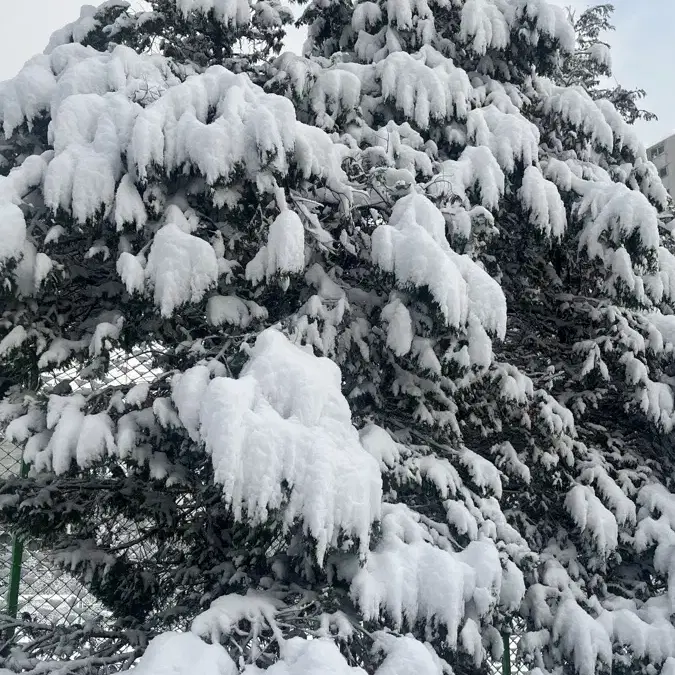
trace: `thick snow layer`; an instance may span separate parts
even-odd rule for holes
[[[192,632],[204,638],[210,639],[213,644],[218,643],[222,637],[231,634],[241,621],[246,621],[254,627],[261,627],[265,624],[274,625],[274,617],[282,603],[268,595],[249,591],[246,595],[231,594],[219,597],[211,603],[210,608],[196,617],[193,621],[191,627]]]
[[[372,236],[372,260],[384,270],[394,274],[399,285],[404,289],[411,286],[427,287],[449,325],[457,327],[465,325],[470,311],[488,330],[503,336],[506,325],[506,303],[500,287],[491,277],[467,256],[457,254],[449,246],[445,233],[445,217],[427,197],[413,193],[398,200],[387,224],[378,226]]]
[[[44,51],[45,54],[50,54],[59,46],[66,45],[72,42],[79,43],[85,39],[89,33],[100,25],[98,20],[94,18],[99,8],[92,5],[83,5],[80,10],[80,15],[77,20],[67,24],[53,33]]]
[[[563,52],[571,53],[575,50],[576,42],[576,34],[564,7],[547,0],[516,0],[516,19],[527,18],[535,22],[535,30],[530,36],[530,42],[536,45],[540,35],[545,35],[557,41]]]
[[[244,328],[254,319],[262,319],[267,318],[267,310],[252,301],[243,300],[235,296],[217,296],[210,297],[207,303],[206,316],[209,323],[215,326],[220,326],[224,324],[228,324]]]
[[[360,431],[360,441],[365,450],[375,458],[383,471],[396,465],[400,458],[401,453],[397,444],[385,430],[373,424],[369,424]]]
[[[571,53],[575,46],[575,34],[563,8],[545,0],[515,0],[511,2],[501,2],[497,0],[467,0],[462,9],[460,32],[460,39],[471,46],[476,53],[483,55],[490,50],[505,50],[509,44],[512,27],[518,26],[522,35],[535,46],[542,35],[557,40],[562,51]],[[522,26],[524,18],[534,23],[534,30],[529,31]]]
[[[294,211],[284,210],[275,219],[270,226],[267,243],[246,267],[246,278],[256,284],[260,282],[263,277],[268,281],[278,274],[284,275],[301,272],[305,265],[304,236],[304,227],[300,218]]]
[[[19,257],[22,253],[26,236],[26,226],[23,214],[20,208],[13,204],[0,202],[0,266],[5,264],[9,260]]]
[[[334,125],[334,121],[337,116],[346,114],[349,110],[353,110],[359,105],[361,94],[361,81],[356,75],[344,69],[336,68],[332,69],[322,69],[317,75],[309,94],[310,105],[316,116],[316,124],[322,128],[331,129]]]
[[[396,356],[403,356],[409,353],[412,347],[413,335],[413,329],[411,316],[407,308],[399,298],[395,298],[382,309],[381,317],[387,324],[387,346],[393,351]]]
[[[594,102],[601,112],[606,122],[612,130],[614,136],[616,148],[620,150],[627,147],[636,159],[641,159],[646,160],[646,151],[642,143],[640,142],[639,137],[633,126],[628,124],[610,101],[602,99]],[[605,46],[598,42],[598,46]]]
[[[242,74],[237,75],[220,66],[213,66],[203,74],[190,77],[183,83],[170,89],[139,115],[134,126],[129,152],[132,163],[143,180],[153,165],[163,166],[170,172],[190,167],[199,171],[209,183],[228,178],[237,170],[243,170],[252,181],[261,180],[266,169],[282,174],[286,173],[294,152],[297,165],[307,177],[313,174],[324,176],[338,185],[345,178],[339,165],[339,149],[322,130],[304,126],[296,121],[293,104],[287,98],[266,93]]]
[[[585,250],[590,258],[598,258],[613,271],[610,285],[620,278],[640,301],[645,302],[645,281],[647,281],[647,290],[655,290],[658,297],[653,299],[660,300],[659,289],[650,286],[648,274],[642,279],[640,269],[641,265],[635,265],[627,253],[620,250],[627,241],[633,240],[643,249],[647,251],[652,250],[657,256],[660,243],[658,212],[641,193],[622,184],[590,181],[581,181],[576,186],[582,194],[582,200],[575,206],[577,214],[586,221],[579,240],[579,250]]]
[[[262,669],[253,665],[246,666],[241,675],[366,675],[366,671],[358,667],[349,665],[333,641],[329,639],[322,638],[307,640],[300,637],[293,637],[283,643],[280,659],[267,669]]]
[[[142,198],[133,182],[132,178],[129,174],[125,174],[119,184],[115,195],[114,214],[114,220],[118,230],[122,230],[125,224],[133,224],[137,230],[142,228],[146,224],[148,217]]]
[[[567,597],[557,610],[553,627],[553,639],[560,642],[564,654],[570,658],[576,670],[579,675],[594,675],[598,665],[611,669],[612,661],[612,645],[607,632],[599,621],[593,618],[580,607],[574,599]]]
[[[18,166],[12,169],[7,176],[0,176],[0,203],[5,202],[9,202],[17,205],[21,205],[21,200],[34,188],[38,187],[42,182],[44,174],[49,162],[53,157],[53,151],[48,151],[40,155],[32,155],[28,157]]]
[[[595,541],[598,551],[602,556],[606,556],[618,547],[618,525],[612,512],[608,510],[596,496],[591,486],[576,485],[568,493],[565,500],[565,507],[577,526],[582,532],[588,530]]]
[[[248,0],[172,0],[178,9],[186,16],[192,11],[196,11],[205,14],[212,12],[215,19],[220,22],[233,28],[247,25],[250,21],[251,10]]]
[[[541,81],[544,87],[543,106],[543,113],[552,116],[557,116],[567,123],[583,132],[598,146],[609,150],[613,150],[614,140],[612,126],[608,122],[603,111],[582,87],[561,87]]]
[[[637,233],[641,245],[647,248],[657,249],[659,243],[658,220],[656,210],[642,194],[617,183],[587,182],[585,193],[577,208],[579,215],[587,217],[590,221],[582,234],[580,245],[588,248],[590,255],[603,258],[601,245],[599,241],[601,233],[606,235],[614,244],[619,244]]]
[[[31,126],[36,117],[48,108],[56,83],[54,75],[49,67],[49,58],[41,56],[37,56],[27,62],[14,79],[0,82],[0,119],[6,139],[10,137],[18,127],[25,123]]]
[[[600,458],[597,462],[582,471],[580,478],[582,481],[594,484],[598,492],[601,494],[615,516],[618,525],[635,524],[636,520],[636,509],[635,504],[632,499],[628,497],[620,486],[609,475],[603,467]]]
[[[675,656],[675,629],[669,619],[668,612],[652,612],[629,609],[604,610],[599,616],[597,620],[605,629],[613,643],[629,648],[639,658],[646,658],[652,664],[659,664],[663,662],[673,661]]]
[[[190,673],[200,673],[200,675],[238,675],[239,669],[223,647],[218,644],[208,644],[191,632],[183,633],[169,632],[159,635],[151,640],[143,656],[133,669],[125,672],[141,675],[186,675]]]
[[[457,327],[465,324],[468,311],[468,296],[465,280],[449,256],[449,247],[445,238],[445,219],[438,209],[427,199],[415,193],[397,201],[388,224],[378,226],[372,235],[372,256],[375,263],[385,271],[394,274],[399,285],[404,288],[410,286],[427,287],[449,325]]]
[[[346,150],[320,129],[297,122],[293,105],[287,98],[266,93],[247,78],[217,65],[180,83],[162,57],[138,54],[122,45],[105,54],[78,44],[63,44],[28,62],[15,78],[0,85],[0,121],[8,137],[23,123],[31,124],[40,113],[50,112],[49,138],[54,153],[31,159],[27,166],[0,181],[0,203],[18,203],[28,189],[43,181],[44,200],[49,209],[69,211],[80,224],[101,216],[112,219],[118,229],[129,225],[142,229],[148,217],[136,184],[159,171],[169,174],[191,170],[202,175],[210,184],[227,179],[240,170],[264,192],[274,189],[274,175],[285,174],[293,163],[304,177],[319,176],[347,203],[351,197],[340,162]],[[358,103],[358,78],[344,70],[316,81],[315,105],[327,115],[334,114],[333,97],[339,95],[339,106],[352,107]],[[203,12],[213,8],[215,15],[232,18],[230,11],[239,2],[216,0],[208,6],[200,0],[189,7]]]
[[[467,120],[467,135],[477,145],[483,145],[488,147],[503,170],[508,173],[513,173],[517,161],[527,167],[536,161],[538,156],[539,134],[537,127],[526,119],[518,112],[504,113],[494,105],[472,110],[469,114]]]
[[[227,178],[240,166],[253,178],[265,165],[285,173],[287,166],[286,153],[292,151],[294,143],[295,115],[292,103],[282,97],[266,94],[243,75],[236,75],[221,66],[213,66],[202,75],[189,77],[184,83],[172,88],[162,97],[143,110],[134,127],[130,150],[131,157],[140,177],[144,178],[152,165],[165,166],[168,171],[179,170],[186,166],[194,166],[210,184],[221,178]],[[216,110],[216,117],[207,123],[209,112]]]
[[[430,47],[425,47],[414,57],[403,51],[393,53],[376,65],[376,72],[381,81],[382,94],[386,100],[390,100],[403,112],[407,119],[414,121],[423,130],[428,127],[431,121],[439,121],[466,118],[468,111],[468,102],[471,92],[471,85],[468,77],[464,70],[455,67],[450,60],[443,57]]]
[[[353,11],[351,25],[357,35],[360,31],[365,31],[372,27],[376,26],[382,19],[382,11],[378,3],[367,0],[356,5]]]
[[[23,326],[18,325],[12,328],[0,341],[0,357],[4,356],[14,350],[20,347],[27,338],[27,332]]]
[[[366,620],[376,619],[384,612],[397,628],[407,625],[412,626],[418,621],[431,625],[444,625],[448,632],[447,641],[452,647],[457,644],[458,632],[469,607],[479,615],[484,615],[499,602],[502,577],[502,569],[495,544],[489,540],[473,541],[463,551],[456,553],[438,548],[430,543],[430,538],[419,522],[419,516],[402,505],[385,505],[382,520],[382,537],[376,548],[368,557],[366,565],[356,572],[351,581],[351,596],[362,612]]]
[[[155,235],[145,270],[147,280],[154,289],[154,299],[163,316],[168,317],[172,315],[175,309],[187,302],[198,303],[210,287],[214,285],[218,277],[218,265],[214,249],[210,244],[199,238],[185,232],[175,222],[167,222]]]
[[[502,50],[506,48],[509,42],[510,32],[510,26],[506,16],[493,0],[467,0],[462,9],[460,31],[460,39],[465,42],[470,43],[473,50],[480,55],[484,55],[488,49]]]
[[[128,293],[142,292],[145,284],[145,270],[140,259],[128,252],[123,251],[118,258],[116,265],[116,270],[123,282]]]
[[[530,165],[525,171],[519,195],[524,207],[530,214],[530,221],[547,236],[559,239],[565,232],[567,221],[565,207],[555,183],[545,179],[539,168]]]
[[[377,670],[375,675],[436,675],[442,675],[443,671],[438,658],[433,652],[432,648],[415,639],[412,635],[398,636],[383,632],[376,632],[374,636],[374,650],[385,654],[384,660]]]
[[[475,147],[469,146],[464,149],[458,160],[447,160],[442,163],[440,171],[430,184],[429,193],[435,196],[459,196],[466,207],[470,206],[468,194],[475,187],[480,195],[480,204],[488,209],[497,209],[505,188],[505,178],[504,173],[489,148],[482,146]]]
[[[379,517],[382,485],[378,464],[362,446],[356,429],[352,426],[349,406],[342,394],[340,370],[331,360],[316,357],[292,343],[279,332],[269,329],[259,335],[239,379],[217,377],[207,382],[208,372],[203,365],[190,369],[174,383],[173,396],[182,422],[197,438],[196,423],[199,419],[199,437],[212,457],[216,481],[222,485],[225,499],[239,520],[245,515],[254,522],[265,522],[272,510],[281,509],[284,522],[289,527],[299,518],[307,532],[315,539],[317,559],[322,561],[328,545],[336,545],[340,531],[359,540],[362,555],[367,551],[371,524]]]

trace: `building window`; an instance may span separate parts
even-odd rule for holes
[[[662,178],[668,175],[668,166],[663,166],[665,167],[660,168],[658,172],[660,177]]]
[[[662,155],[665,151],[665,144],[661,143],[653,148],[652,151],[652,157],[654,157]]]

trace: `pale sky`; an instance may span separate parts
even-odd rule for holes
[[[614,0],[615,9],[614,22],[617,29],[611,38],[614,73],[618,81],[625,87],[641,87],[648,92],[643,106],[656,113],[660,119],[656,122],[637,125],[642,141],[649,145],[674,132],[675,126],[675,0]],[[0,31],[0,81],[12,77],[26,60],[43,49],[51,33],[77,17],[83,0],[2,0],[9,6],[4,8]],[[563,6],[585,7],[591,4],[599,4],[601,0],[552,0]]]

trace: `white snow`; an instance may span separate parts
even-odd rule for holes
[[[499,164],[489,148],[482,146],[475,147],[469,146],[464,149],[457,161],[447,160],[442,163],[440,172],[434,178],[429,186],[429,193],[435,197],[455,195],[460,197],[465,206],[470,206],[467,192],[475,186],[480,194],[481,205],[488,209],[497,209],[501,198],[505,190],[505,176]]]
[[[120,253],[116,266],[116,270],[123,282],[128,293],[131,294],[143,291],[145,284],[145,270],[139,257],[133,255],[126,251]]]
[[[544,235],[555,238],[560,238],[565,232],[567,221],[565,207],[555,183],[545,179],[538,167],[530,166],[525,170],[519,195],[524,207],[530,214],[531,221]]]
[[[154,289],[154,301],[161,311],[162,316],[168,317],[172,315],[175,309],[187,302],[199,302],[207,290],[216,283],[218,276],[218,265],[214,249],[210,244],[197,237],[185,232],[173,222],[167,222],[155,235],[145,271],[147,280]]]
[[[516,162],[521,162],[526,168],[537,160],[539,148],[539,132],[536,126],[530,122],[518,112],[504,113],[494,105],[472,110],[467,116],[467,136],[478,146],[482,145],[488,147],[503,170],[511,175],[515,169]]]
[[[251,14],[250,7],[248,0],[172,0],[180,11],[186,16],[192,11],[196,11],[206,15],[212,12],[216,20],[232,28],[244,26],[249,23]]]
[[[24,327],[19,325],[12,328],[0,341],[0,357],[4,356],[14,350],[19,348],[28,337],[27,333]]]
[[[412,346],[413,334],[412,320],[409,312],[407,308],[399,298],[395,298],[382,309],[381,317],[387,324],[387,346],[393,351],[396,356],[403,356],[410,352]]]
[[[577,526],[582,532],[588,530],[594,540],[598,551],[602,556],[606,556],[618,547],[618,525],[615,517],[602,503],[596,496],[592,488],[584,485],[576,485],[568,493],[565,500],[565,507]]]
[[[114,427],[111,418],[105,412],[92,415],[85,415],[80,428],[74,455],[78,466],[82,468],[88,468],[107,454],[112,455],[115,451],[116,447],[113,434]]]
[[[114,218],[118,230],[122,230],[125,224],[130,223],[134,224],[137,230],[142,228],[145,224],[148,218],[142,198],[133,182],[132,178],[129,174],[125,174],[122,178],[119,184],[115,195]]]
[[[380,667],[375,671],[376,675],[436,675],[442,675],[443,671],[438,659],[430,646],[419,641],[411,635],[397,636],[379,630],[375,635],[373,650],[377,652],[381,652],[386,655]]]
[[[489,540],[471,542],[463,551],[456,553],[439,548],[430,543],[430,538],[419,523],[419,516],[402,505],[385,504],[381,523],[382,537],[376,549],[369,554],[366,565],[356,572],[351,581],[351,596],[366,620],[377,619],[384,612],[397,628],[421,622],[431,625],[444,625],[448,630],[447,641],[452,648],[457,644],[458,632],[468,607],[479,615],[485,614],[497,603],[501,584],[502,570],[497,549]]]
[[[460,39],[471,44],[473,50],[480,55],[484,55],[488,49],[504,50],[509,43],[510,27],[507,18],[497,5],[490,0],[467,0],[462,8],[460,31]]]
[[[376,65],[376,72],[381,81],[382,93],[385,100],[391,99],[407,118],[414,121],[420,128],[427,129],[431,121],[440,121],[454,118],[465,119],[468,112],[468,101],[471,91],[471,86],[467,75],[464,70],[455,67],[450,60],[446,59],[429,46],[424,46],[415,57],[403,51],[394,52]]]
[[[133,669],[123,672],[136,675],[185,675],[189,673],[197,672],[201,675],[238,675],[239,669],[223,647],[219,644],[208,644],[193,633],[166,632],[156,637],[151,640],[143,656]]]
[[[0,267],[7,262],[18,257],[22,254],[26,235],[26,226],[23,214],[20,208],[13,204],[0,202]]]
[[[329,639],[322,638],[307,640],[300,637],[294,637],[284,642],[281,654],[281,658],[267,669],[262,669],[253,665],[249,665],[243,670],[242,675],[306,675],[310,674],[315,675],[366,675],[366,671],[358,667],[349,665],[333,641]]]
[[[352,425],[349,406],[342,394],[340,369],[330,360],[316,357],[291,343],[279,332],[269,328],[259,335],[239,379],[216,377],[204,386],[209,371],[203,366],[197,366],[178,378],[172,394],[181,419],[194,434],[198,414],[199,434],[212,458],[216,481],[223,486],[224,497],[238,520],[245,515],[253,522],[264,522],[272,510],[281,509],[284,524],[290,527],[297,518],[302,520],[305,531],[316,540],[316,559],[322,561],[328,546],[335,546],[340,531],[358,540],[362,554],[367,550],[372,522],[380,516],[381,479],[378,464],[361,445],[357,431]],[[290,495],[285,496],[283,484],[289,485]]]
[[[578,674],[583,675],[594,675],[597,667],[603,667],[611,668],[612,662],[612,646],[608,635],[601,623],[594,619],[578,605],[574,599],[567,597],[558,609],[554,621],[552,636],[555,641],[559,640],[564,654],[570,657]]]
[[[246,277],[254,283],[258,283],[258,265],[262,265],[262,270],[267,281],[277,274],[300,273],[304,268],[305,263],[304,244],[304,227],[299,217],[294,211],[284,210],[275,219],[269,228],[267,245],[260,251],[255,262],[253,261],[246,267]]]
[[[545,93],[543,100],[543,112],[550,116],[558,116],[564,121],[588,135],[592,141],[602,148],[612,150],[614,143],[612,128],[606,119],[603,112],[584,89],[580,86],[560,87],[541,80]]]
[[[147,398],[150,390],[150,384],[146,382],[142,382],[133,386],[125,395],[125,402],[127,406],[140,408]]]
[[[252,301],[246,301],[234,296],[211,296],[207,302],[206,313],[207,319],[209,323],[215,326],[219,326],[225,323],[243,328],[247,327],[252,320],[257,319],[263,319],[267,318],[267,310]]]
[[[456,254],[450,247],[445,236],[445,220],[442,214],[429,199],[415,192],[398,200],[387,224],[378,226],[372,236],[372,260],[384,270],[394,274],[399,286],[405,289],[412,286],[427,287],[449,325],[457,327],[465,324],[470,310],[483,323],[486,329],[502,335],[506,325],[506,304],[499,285],[477,265],[466,256]]]
[[[375,458],[383,471],[388,467],[393,468],[399,460],[401,455],[399,447],[387,431],[374,424],[369,424],[359,432],[360,441],[365,450]]]
[[[175,375],[172,380],[172,398],[178,412],[178,417],[193,441],[200,441],[199,427],[200,423],[199,414],[200,405],[210,381],[210,371],[206,365],[197,365],[180,374]]]
[[[220,642],[221,638],[228,635],[243,621],[250,623],[254,630],[263,625],[275,626],[274,619],[277,611],[283,604],[277,600],[273,596],[249,591],[246,595],[231,594],[222,596],[212,602],[209,609],[199,614],[192,622],[191,631],[201,637],[210,639],[213,644]]]

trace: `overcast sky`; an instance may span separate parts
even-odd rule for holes
[[[675,131],[675,0],[615,0],[614,22],[617,30],[611,37],[614,73],[618,81],[625,87],[642,87],[648,94],[644,106],[658,115],[659,121],[640,125],[638,129],[643,141],[648,145]],[[82,0],[2,0],[9,5],[3,12],[3,19],[0,25],[0,81],[12,77],[26,60],[43,49],[51,33],[78,16]],[[579,9],[601,0],[553,0],[563,6],[572,5]]]

